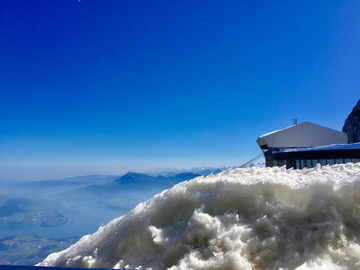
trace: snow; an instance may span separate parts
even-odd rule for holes
[[[274,152],[275,153],[293,152],[312,151],[331,150],[345,150],[356,149],[360,149],[360,143],[355,143],[353,144],[337,144],[327,145],[309,148],[300,148],[286,149],[282,149],[278,151]]]
[[[258,139],[260,139],[272,134],[278,132],[282,130],[276,130],[262,135],[261,136],[260,135]]]
[[[283,167],[263,168],[239,168],[183,182],[155,196],[146,202],[140,204],[128,214],[113,220],[93,234],[84,236],[75,244],[63,251],[49,255],[39,266],[85,267],[148,269],[286,269],[308,270],[313,269],[360,269],[360,164],[349,163],[322,167],[318,164],[315,168],[299,170],[287,170]]]
[[[288,127],[287,127],[283,129],[277,130],[261,135],[258,139],[260,139],[270,135],[278,132],[281,131],[289,129],[294,127],[297,125],[293,125]],[[306,123],[308,122],[304,122],[302,123]]]

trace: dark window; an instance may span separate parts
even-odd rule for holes
[[[302,160],[300,161],[301,165],[300,163],[302,169],[303,168],[305,167],[305,160]]]
[[[329,165],[331,165],[335,164],[334,161],[334,159],[327,159],[327,164]]]
[[[306,166],[307,168],[311,168],[312,167],[312,163],[311,160],[306,160]]]
[[[344,160],[342,159],[336,159],[335,162],[337,164],[343,164],[344,162]]]
[[[312,167],[316,167],[316,166],[319,162],[319,160],[315,159],[313,159],[312,162]]]

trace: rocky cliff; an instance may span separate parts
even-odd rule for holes
[[[349,143],[353,143],[360,142],[360,100],[359,100],[346,120],[344,125],[342,131],[343,132],[347,133],[348,137],[348,141]]]

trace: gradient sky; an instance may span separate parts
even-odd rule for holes
[[[155,1],[117,0],[100,1],[96,0],[1,0],[0,8],[0,179],[52,179],[66,176],[98,173],[121,174],[131,171],[146,172],[158,167],[187,168],[198,166],[238,166],[261,153],[255,141],[261,134],[291,126],[291,118],[298,118],[299,122],[308,121],[341,131],[345,120],[360,97],[360,1],[333,0],[319,1],[230,1],[159,0]]]

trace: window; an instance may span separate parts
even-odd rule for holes
[[[344,162],[344,160],[342,159],[336,159],[335,162],[335,164],[343,164]]]
[[[312,168],[312,164],[311,160],[306,160],[306,167],[308,168]]]
[[[335,164],[334,159],[327,159],[327,163],[328,165],[332,165]]]
[[[305,166],[305,160],[301,160],[300,162],[301,168],[304,168]]]
[[[312,162],[312,167],[316,167],[316,166],[319,162],[319,160],[317,159],[313,159]]]

